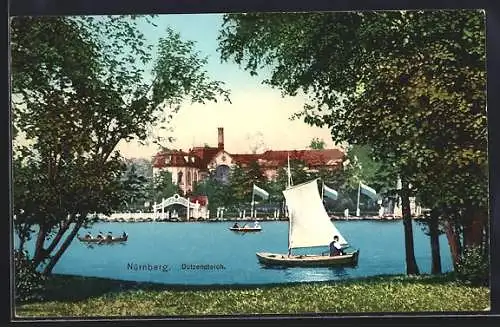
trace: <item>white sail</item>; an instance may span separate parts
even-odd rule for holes
[[[315,180],[294,186],[283,191],[290,215],[289,248],[299,248],[329,245],[335,235],[338,235],[340,244],[346,246],[347,242],[331,221],[323,205],[318,189],[317,178]]]

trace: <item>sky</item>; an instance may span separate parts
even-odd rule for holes
[[[162,33],[168,27],[179,33],[182,39],[195,41],[195,46],[202,56],[208,56],[207,72],[212,79],[223,81],[230,92],[231,103],[223,102],[200,104],[184,104],[168,126],[174,131],[169,134],[175,138],[173,143],[167,144],[169,148],[188,150],[194,146],[217,146],[217,127],[224,127],[225,149],[230,153],[249,153],[259,145],[258,152],[268,149],[281,150],[306,149],[314,137],[324,140],[328,148],[334,147],[328,128],[312,127],[301,121],[291,121],[290,117],[302,109],[305,99],[300,96],[283,98],[278,90],[262,84],[263,76],[252,76],[234,63],[222,63],[217,49],[218,43],[217,39],[222,22],[222,14],[183,14],[181,15],[160,15],[153,19],[157,27],[145,24],[140,25],[141,30],[151,44],[156,44]],[[158,150],[156,145],[143,146],[134,141],[129,143],[123,142],[118,145],[118,149],[124,157],[152,157]]]

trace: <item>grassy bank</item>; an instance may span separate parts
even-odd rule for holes
[[[16,317],[62,317],[66,316],[89,317],[116,316],[148,316],[270,314],[331,313],[388,312],[470,311],[481,311],[490,306],[488,288],[462,285],[446,275],[437,277],[433,276],[408,277],[404,276],[386,276],[337,282],[229,288],[228,287],[183,289],[179,287],[145,283],[126,282],[97,278],[58,276],[52,278],[46,288],[45,301],[16,305]]]

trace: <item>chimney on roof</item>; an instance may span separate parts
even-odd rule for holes
[[[224,131],[223,127],[219,127],[218,130],[218,149],[220,150],[224,150]]]

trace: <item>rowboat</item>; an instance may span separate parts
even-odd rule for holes
[[[76,237],[82,242],[88,243],[103,244],[115,243],[126,242],[128,239],[128,235],[117,237],[113,237],[110,239],[105,237],[101,238],[95,237],[83,237],[79,235]]]
[[[262,229],[262,227],[260,226],[256,227],[230,227],[229,230],[236,232],[260,232]]]

